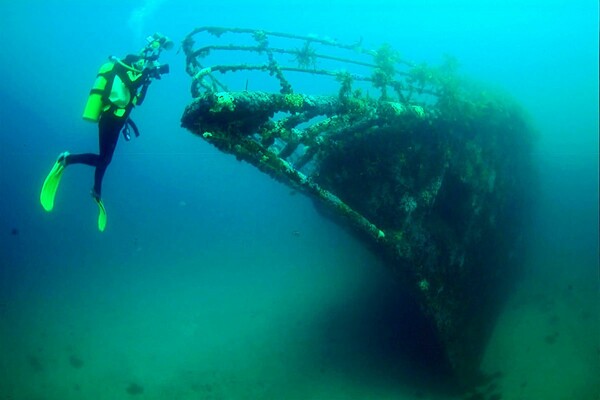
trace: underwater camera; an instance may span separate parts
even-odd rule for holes
[[[155,62],[155,63],[150,66],[146,68],[144,72],[147,77],[154,79],[161,79],[161,76],[169,73],[170,69],[168,64],[160,64]]]
[[[144,70],[144,74],[151,79],[161,79],[161,75],[169,73],[169,64],[161,64],[157,61],[160,55],[163,50],[169,50],[173,48],[173,42],[167,37],[157,32],[146,38],[147,44],[145,48],[140,53],[141,57],[147,60],[148,64]]]

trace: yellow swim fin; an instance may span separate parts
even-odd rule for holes
[[[104,232],[107,222],[107,216],[105,208],[101,199],[100,198],[94,197],[99,209],[98,222],[98,228],[100,232]]]
[[[55,195],[63,173],[66,166],[65,159],[69,154],[69,152],[62,152],[59,156],[44,182],[40,196],[40,201],[44,209],[48,212],[52,211],[54,204]]]

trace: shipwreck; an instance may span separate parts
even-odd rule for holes
[[[312,198],[320,209],[360,237],[393,271],[406,290],[412,292],[435,331],[450,366],[462,382],[476,378],[483,352],[501,304],[520,270],[527,219],[531,212],[530,194],[535,183],[531,157],[533,134],[524,112],[510,97],[460,76],[455,59],[448,57],[439,67],[405,61],[389,44],[370,51],[360,43],[344,44],[332,39],[240,28],[200,27],[191,32],[182,43],[193,98],[182,116],[182,126],[220,150],[248,163],[282,183]],[[261,82],[269,82],[263,90],[248,87],[248,82],[255,84],[257,74],[263,74]],[[226,74],[238,77],[233,91],[224,83]],[[323,88],[311,93],[301,87]]]

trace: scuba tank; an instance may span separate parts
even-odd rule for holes
[[[123,79],[130,83],[143,77],[142,73],[143,67],[139,70],[125,63],[112,55],[108,61],[100,67],[96,80],[90,92],[83,114],[83,119],[93,122],[98,122],[101,113],[112,106],[115,107],[115,115],[121,117],[126,113],[126,109],[132,100],[132,94]],[[120,74],[124,75],[122,80]]]
[[[100,115],[103,110],[107,96],[107,85],[108,81],[107,76],[114,68],[114,62],[110,61],[102,65],[99,70],[95,81],[88,98],[83,114],[83,119],[93,122],[98,122]]]

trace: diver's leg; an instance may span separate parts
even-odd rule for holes
[[[89,153],[82,154],[71,154],[65,157],[65,165],[67,166],[73,164],[84,164],[92,166],[97,166],[99,157],[97,154]]]
[[[106,170],[111,161],[118,141],[119,135],[125,121],[121,118],[115,117],[114,115],[107,113],[102,116],[99,123],[99,146],[100,154],[99,154],[96,166],[93,192],[93,196],[97,198],[101,198],[102,181]]]

